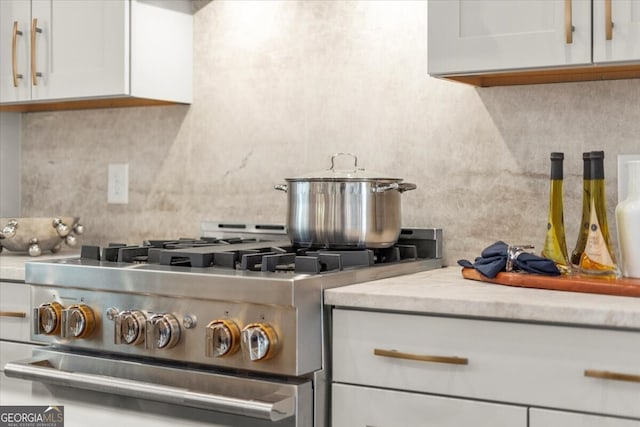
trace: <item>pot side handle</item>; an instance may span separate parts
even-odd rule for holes
[[[286,193],[288,190],[288,185],[286,184],[278,184],[274,186],[274,189],[282,191]]]
[[[407,191],[413,190],[417,188],[416,184],[408,183],[393,183],[372,187],[372,191],[376,193],[384,192],[392,190],[396,190],[401,193]]]
[[[407,191],[414,190],[417,188],[417,185],[412,183],[400,183],[399,186],[398,191],[402,193],[403,192]]]

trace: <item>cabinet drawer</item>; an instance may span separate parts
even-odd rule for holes
[[[28,341],[30,338],[30,321],[31,317],[30,308],[30,288],[28,285],[21,283],[0,282],[0,339],[4,339],[20,341]]]
[[[640,382],[598,378],[597,372],[610,372],[628,375],[631,380],[640,376],[640,333],[623,331],[425,316],[335,309],[333,313],[333,372],[335,382],[357,384],[554,408],[559,408],[640,418]],[[467,358],[468,364],[442,363],[409,359],[414,356],[418,359],[440,358],[445,362],[457,362]],[[596,377],[585,376],[585,371],[596,371]],[[378,353],[406,357],[402,358],[374,355]]]
[[[339,384],[333,384],[332,389],[332,427],[409,427],[413,426],[464,427],[470,426],[479,427],[527,427],[527,408],[523,407],[472,401],[413,393],[377,389]]]
[[[529,414],[529,426],[532,427],[640,427],[640,421],[584,414],[531,408]]]

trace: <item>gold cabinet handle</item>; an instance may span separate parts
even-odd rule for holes
[[[37,72],[36,59],[36,33],[42,33],[42,29],[37,27],[37,18],[33,18],[32,22],[31,31],[31,71],[32,83],[35,87],[38,84],[37,77],[41,77],[43,73]]]
[[[612,0],[605,0],[604,3],[605,26],[605,40],[612,40],[613,25],[612,16]]]
[[[14,21],[13,25],[12,36],[12,48],[11,53],[12,67],[12,71],[13,83],[14,87],[18,87],[18,79],[22,79],[23,75],[17,72],[17,60],[16,56],[17,46],[17,37],[18,35],[22,36],[23,35],[22,31],[18,30],[18,21]]]
[[[4,311],[0,311],[0,317],[5,317],[20,318],[24,318],[26,317],[26,313],[24,312],[16,312]]]
[[[375,349],[373,350],[374,355],[378,356],[402,359],[419,361],[441,363],[461,365],[468,365],[468,359],[454,356],[421,355],[401,352],[395,350]]]
[[[623,381],[632,382],[636,382],[640,383],[640,375],[626,374],[607,371],[604,371],[588,369],[584,371],[584,376],[586,377],[603,379]]]
[[[573,34],[574,28],[572,24],[572,0],[565,0],[564,5],[565,3],[565,36],[566,44],[572,44],[573,40]]]

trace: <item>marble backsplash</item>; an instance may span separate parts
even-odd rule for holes
[[[110,241],[138,243],[146,238],[197,237],[201,220],[226,220],[274,223],[285,222],[286,196],[272,188],[285,178],[328,168],[332,152],[356,152],[361,166],[417,184],[418,189],[402,194],[404,226],[437,226],[445,229],[445,263],[452,266],[458,258],[473,258],[487,245],[499,239],[510,243],[543,245],[548,201],[549,152],[565,152],[565,221],[569,249],[575,244],[580,219],[583,151],[604,150],[609,225],[615,231],[616,154],[640,152],[640,80],[630,80],[493,88],[479,88],[432,78],[427,75],[426,1],[270,1],[266,2],[198,1],[194,18],[194,101],[192,105],[35,113],[25,113],[22,119],[22,212],[25,217],[68,213],[80,216],[86,230],[84,243],[104,244]],[[109,163],[129,163],[129,204],[107,204],[107,169]]]

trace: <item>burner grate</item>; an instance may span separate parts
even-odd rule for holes
[[[261,266],[263,262],[263,257],[271,255],[275,255],[275,252],[259,252],[257,253],[245,253],[240,255],[241,262],[240,265],[240,270],[261,271]]]
[[[343,270],[342,256],[340,254],[330,253],[320,253],[316,252],[314,255],[297,256],[295,262],[295,272],[298,273],[317,274],[323,272],[338,271]]]
[[[260,270],[264,272],[289,271],[293,271],[296,257],[296,253],[276,253],[262,256],[261,266]]]
[[[357,250],[350,250],[336,251],[328,250],[307,252],[307,256],[318,256],[322,254],[331,254],[340,256],[341,262],[343,268],[360,267],[371,266],[375,264],[375,259],[373,250],[365,249],[361,249]]]
[[[213,255],[213,259],[212,266],[214,267],[218,267],[231,269],[235,269],[238,261],[238,252],[220,252]]]
[[[122,247],[118,249],[117,261],[127,263],[146,263],[148,259],[148,247]]]
[[[123,244],[111,244],[103,249],[100,257],[100,248],[96,246],[82,246],[81,257],[123,263],[143,263],[200,268],[214,267],[228,269],[262,272],[292,272],[304,274],[314,274],[369,267],[376,265],[413,261],[423,258],[420,253],[421,249],[414,241],[397,244],[392,247],[381,249],[365,249],[341,250],[298,248],[284,242],[261,242],[254,239],[205,237],[200,239],[146,240],[143,246],[127,246]],[[250,244],[236,246],[243,243]]]
[[[211,266],[213,261],[213,253],[208,246],[199,246],[179,250],[177,249],[173,250],[165,249],[159,251],[159,263],[162,265],[174,265],[196,267],[202,268]]]

